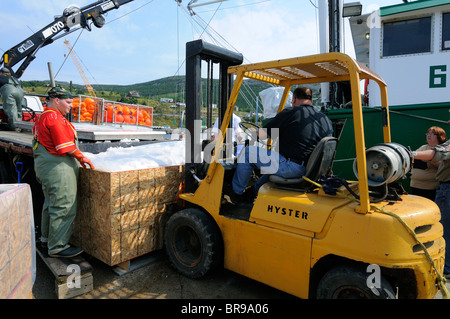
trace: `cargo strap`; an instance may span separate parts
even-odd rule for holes
[[[433,122],[446,124],[449,123],[445,120],[430,118],[422,116],[406,113],[404,112],[394,111],[390,109],[389,112],[390,113],[397,114],[401,116],[405,116],[419,119],[424,120],[431,121]],[[381,108],[377,107],[373,107],[373,109],[383,110]]]
[[[388,215],[398,220],[408,231],[419,245],[420,245],[424,252],[427,260],[433,268],[437,275],[438,285],[444,299],[450,299],[449,293],[445,285],[446,281],[445,277],[439,272],[436,265],[424,244],[420,240],[417,236],[414,231],[401,217],[396,214],[374,206],[369,206],[375,211],[384,214]],[[359,203],[359,199],[351,197],[337,191],[336,194],[342,197]],[[322,188],[321,184],[315,182],[304,176],[302,178],[320,188]]]

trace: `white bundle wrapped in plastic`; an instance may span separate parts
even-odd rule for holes
[[[265,119],[272,118],[276,115],[284,90],[284,87],[271,87],[260,92],[259,95],[261,99],[263,107],[263,113]],[[289,94],[284,107],[291,107],[292,97],[293,95],[291,91]]]
[[[178,165],[185,165],[185,141],[170,141],[126,148],[121,147],[108,149],[104,152],[97,154],[93,154],[85,151],[83,154],[92,161],[96,169],[104,171],[112,172],[151,168]]]

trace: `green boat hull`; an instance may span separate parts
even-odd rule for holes
[[[389,112],[391,131],[391,141],[397,143],[415,150],[426,143],[425,132],[432,126],[438,126],[443,128],[447,134],[448,139],[450,135],[450,125],[446,122],[449,118],[450,102],[428,105],[394,106],[389,107]],[[340,136],[339,142],[333,167],[333,174],[347,180],[357,180],[353,170],[353,164],[356,157],[353,120],[353,114],[351,109],[337,109],[327,111],[326,113],[336,126],[335,129]],[[383,142],[382,121],[382,114],[380,108],[363,108],[365,143],[366,148]],[[407,191],[409,188],[409,176],[401,182]]]

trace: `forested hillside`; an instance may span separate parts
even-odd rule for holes
[[[169,98],[176,102],[185,103],[185,76],[172,76],[152,81],[128,85],[109,85],[97,84],[91,85],[98,94],[97,95],[107,98],[114,98],[121,97],[118,101],[124,101],[129,92],[134,91],[138,92],[140,97],[140,102],[144,101],[146,105],[150,105],[149,100],[158,101],[162,98]],[[258,81],[246,80],[244,88],[237,101],[240,111],[248,112],[256,110],[256,98],[259,92],[269,87],[270,85]],[[35,91],[40,88],[48,86],[48,82],[36,81],[24,81],[22,83],[25,88],[35,89],[34,93],[43,93]],[[79,94],[88,94],[83,85],[72,84],[72,92]],[[213,99],[213,103],[217,105],[217,101],[219,86],[219,81],[214,79]],[[206,101],[206,92],[207,83],[205,78],[203,81],[203,100]],[[69,88],[70,84],[66,82],[58,82],[58,84]],[[131,100],[125,102],[133,103]]]
[[[180,103],[185,103],[185,76],[173,76],[147,82],[128,85],[92,85],[97,96],[107,100],[153,107],[155,118],[153,124],[159,126],[167,126],[178,127],[181,119],[184,108],[174,107],[175,102]],[[254,120],[248,117],[249,114],[255,114],[257,107],[257,99],[259,92],[271,86],[262,82],[251,80],[245,80],[237,100],[236,105],[240,108],[237,114],[246,120]],[[49,88],[49,81],[22,81],[22,86],[28,93],[37,94],[46,94]],[[90,95],[83,85],[57,81],[57,84],[71,90],[75,94]],[[217,104],[219,85],[218,80],[214,80],[213,91],[213,103]],[[202,97],[206,105],[207,95],[207,83],[205,78],[202,85]],[[319,97],[319,85],[311,85],[316,97]],[[139,92],[139,97],[131,97],[127,95],[132,91]],[[171,99],[173,102],[166,103],[161,101],[162,98]],[[264,113],[261,104],[259,103],[258,113]],[[216,116],[218,109],[213,109],[213,115]]]

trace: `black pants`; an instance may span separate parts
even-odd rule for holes
[[[411,187],[411,194],[424,197],[434,201],[436,196],[436,190],[432,190],[422,189]]]

